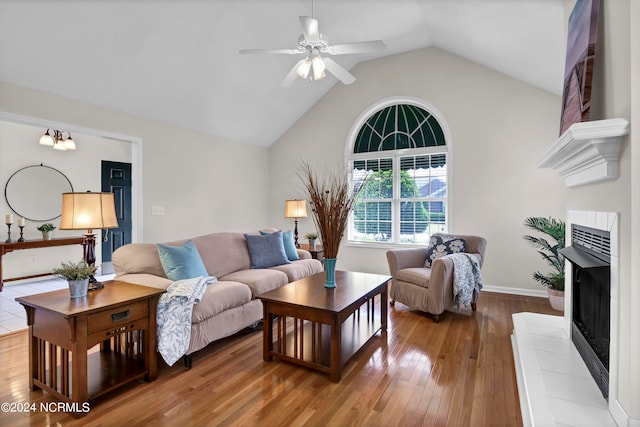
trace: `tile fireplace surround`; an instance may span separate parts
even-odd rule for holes
[[[568,211],[567,230],[574,224],[610,231],[611,255],[611,321],[609,401],[605,400],[570,338],[571,310],[571,268],[566,268],[565,305],[564,317],[529,313],[513,314],[514,329],[512,341],[523,422],[524,426],[626,426],[628,421],[617,400],[618,370],[618,357],[619,257],[618,214],[610,212]],[[565,246],[571,245],[570,231]]]

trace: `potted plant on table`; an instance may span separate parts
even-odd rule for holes
[[[52,231],[56,229],[56,227],[51,223],[46,223],[37,227],[37,231],[38,230],[42,232],[43,240],[51,240],[52,235]]]
[[[70,262],[68,263],[61,263],[61,267],[57,268],[52,271],[52,274],[60,278],[67,280],[69,286],[71,298],[78,298],[86,296],[87,294],[89,279],[96,273],[97,268],[94,264],[90,265],[84,260],[77,263]]]
[[[319,235],[315,232],[308,232],[310,233],[306,233],[304,237],[309,240],[309,245],[312,250],[316,250],[316,240],[318,236]]]
[[[546,274],[536,271],[533,275],[533,279],[547,287],[549,298],[552,308],[560,311],[564,311],[564,287],[565,281],[564,258],[558,251],[565,247],[565,223],[561,220],[551,218],[535,217],[530,217],[525,219],[524,225],[530,229],[544,234],[553,239],[551,242],[542,237],[526,235],[522,237],[536,248],[541,256],[552,269],[552,271]]]

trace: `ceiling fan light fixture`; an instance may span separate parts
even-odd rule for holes
[[[314,56],[311,62],[312,62],[314,80],[318,80],[322,79],[326,77],[325,70],[325,64],[323,60],[320,56],[316,55],[317,56]]]
[[[319,30],[319,25],[312,10],[312,16],[299,16],[302,33],[298,38],[297,48],[293,49],[287,48],[265,49],[240,49],[239,54],[254,54],[258,53],[275,54],[306,55],[305,59],[301,59],[292,66],[281,84],[282,87],[290,87],[296,79],[296,75],[304,79],[312,81],[326,78],[326,71],[333,75],[344,84],[352,84],[356,79],[352,74],[331,58],[332,55],[357,54],[379,51],[386,47],[383,41],[379,40],[364,41],[352,43],[330,44],[328,40]]]
[[[297,69],[296,72],[301,78],[307,78],[309,74],[312,64],[312,62],[308,60],[308,58],[302,62]]]

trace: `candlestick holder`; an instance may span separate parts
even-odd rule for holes
[[[7,223],[8,231],[8,237],[5,243],[13,243],[13,240],[11,238],[11,227],[12,223]]]
[[[21,225],[17,226],[20,228],[20,236],[18,240],[16,241],[20,242],[24,242],[26,241],[23,236],[23,230],[25,226]]]

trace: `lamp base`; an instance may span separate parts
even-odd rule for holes
[[[88,290],[95,290],[102,289],[104,286],[104,284],[96,279],[95,278],[93,275],[89,278]]]

